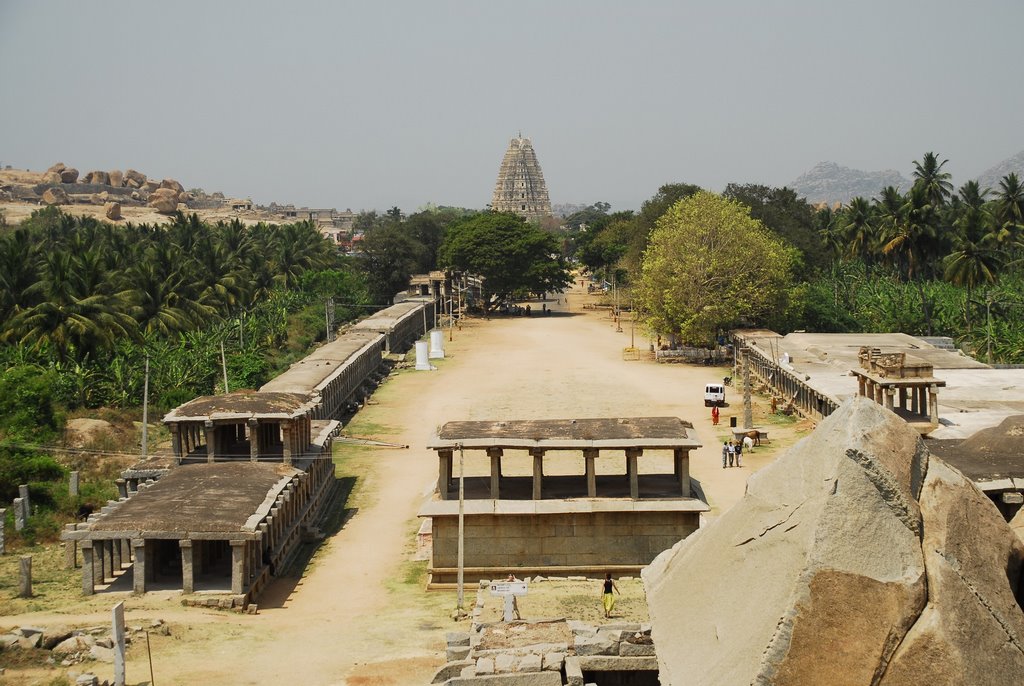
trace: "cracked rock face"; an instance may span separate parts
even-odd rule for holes
[[[644,573],[662,684],[888,684],[1024,683],[1024,615],[1017,601],[1024,548],[989,500],[958,472],[929,454],[917,434],[895,415],[867,399],[853,399],[820,424],[814,433],[750,479],[744,499],[719,519],[659,556]]]

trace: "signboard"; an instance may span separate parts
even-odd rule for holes
[[[528,592],[528,584],[524,581],[515,581],[513,582],[496,582],[489,585],[491,595],[496,596],[525,596]]]

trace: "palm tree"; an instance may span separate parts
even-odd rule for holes
[[[861,257],[865,262],[869,261],[874,248],[874,244],[876,236],[872,221],[871,207],[867,199],[858,196],[852,199],[845,211],[842,225],[848,246],[847,252],[850,257]]]
[[[1006,244],[1016,241],[1024,227],[1024,188],[1015,173],[1011,173],[1000,179],[1000,188],[995,192],[993,214],[994,223],[992,232],[996,241],[1001,244]]]
[[[948,160],[939,161],[938,156],[932,152],[927,152],[921,162],[914,161],[915,170],[913,174],[915,180],[914,185],[923,187],[928,202],[936,209],[942,206],[952,194],[953,186],[950,181],[951,175],[947,172],[941,171]]]

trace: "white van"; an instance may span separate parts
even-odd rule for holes
[[[725,386],[720,383],[711,383],[705,385],[705,392],[704,399],[705,407],[717,406],[721,407],[725,405]]]

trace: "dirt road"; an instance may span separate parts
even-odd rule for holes
[[[461,628],[447,616],[456,603],[452,594],[395,591],[397,581],[405,573],[415,542],[416,512],[437,478],[436,457],[423,447],[437,426],[449,420],[472,419],[655,416],[677,416],[693,422],[704,447],[691,455],[691,475],[701,481],[716,514],[740,499],[748,476],[777,452],[763,449],[749,456],[743,469],[721,469],[720,448],[730,414],[741,413],[738,396],[722,414],[722,425],[714,432],[703,399],[703,383],[722,379],[722,369],[623,360],[622,349],[631,343],[628,321],[620,334],[606,314],[581,309],[592,297],[576,292],[549,304],[555,313],[543,317],[539,303],[533,303],[533,316],[473,321],[446,343],[447,357],[431,372],[403,371],[386,382],[350,427],[411,448],[361,450],[358,509],[338,533],[326,542],[301,580],[279,580],[260,600],[260,614],[251,617],[174,607],[170,598],[164,610],[127,595],[130,626],[133,616],[160,616],[176,626],[174,636],[154,646],[158,683],[203,683],[404,684],[426,683],[443,658],[444,632]],[[145,651],[134,650],[129,658],[130,683],[149,679]],[[646,349],[648,341],[636,334],[637,346]]]

